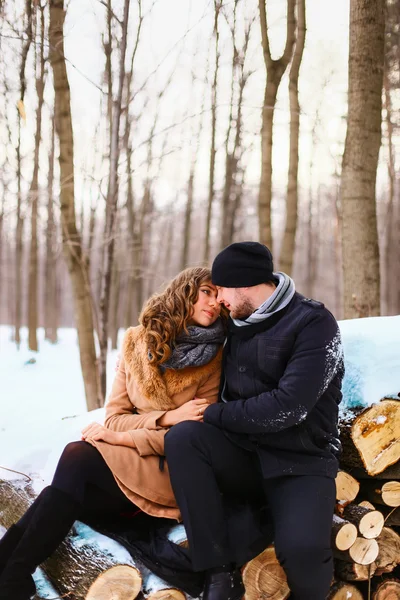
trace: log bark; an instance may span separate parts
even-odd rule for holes
[[[289,597],[290,591],[287,582],[285,572],[279,563],[273,546],[270,546],[246,565],[242,572],[244,584],[246,589],[245,600],[257,600],[260,598],[270,598],[274,600],[285,600]]]
[[[385,518],[385,524],[388,526],[393,526],[400,527],[400,507],[393,510],[393,509],[389,511],[387,516]]]
[[[381,575],[385,573],[391,573],[400,563],[400,538],[399,534],[389,527],[384,527],[380,535],[377,539],[379,547],[379,554],[374,564],[376,567],[376,575]]]
[[[331,541],[332,547],[334,547],[341,551],[347,550],[353,545],[356,540],[357,536],[357,529],[355,525],[347,521],[336,515],[334,515],[333,518]]]
[[[375,479],[384,480],[400,480],[400,461],[388,467],[383,471],[375,476],[369,475],[366,471],[364,467],[360,468],[352,468],[351,473],[355,478],[363,480],[377,480]]]
[[[110,596],[110,589],[119,589],[121,594],[117,597],[121,600],[134,600],[141,589],[142,579],[139,569],[133,564],[121,564],[115,553],[117,546],[113,540],[109,540],[107,550],[90,540],[91,528],[77,521],[71,531],[53,555],[48,558],[41,566],[47,577],[54,583],[61,594],[67,594],[73,590],[74,596],[87,600],[107,600]],[[10,481],[0,480],[0,525],[7,528],[20,519],[36,496],[31,484],[22,480]]]
[[[338,578],[345,581],[368,581],[369,577],[373,576],[376,570],[376,566],[374,562],[368,565],[361,565],[353,562],[349,562],[337,559],[335,561],[335,572]]]

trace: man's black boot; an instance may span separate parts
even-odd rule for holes
[[[239,569],[235,569],[231,571],[218,571],[215,569],[206,573],[206,579],[203,596],[203,600],[240,600],[244,596],[245,590],[241,574]]]
[[[36,568],[53,553],[66,536],[77,517],[80,511],[81,505],[71,496],[53,487],[49,486],[43,490],[41,499],[22,537],[12,555],[8,561],[0,578],[0,600],[30,600],[36,591],[32,575]]]
[[[24,533],[24,529],[14,524],[9,528],[0,540],[0,577],[4,570],[12,554],[16,548],[22,537]]]

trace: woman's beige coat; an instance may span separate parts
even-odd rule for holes
[[[147,347],[144,338],[144,329],[139,326],[128,330],[124,336],[122,354],[110,397],[106,406],[105,426],[113,431],[124,432],[129,431],[136,448],[111,445],[101,441],[87,440],[99,450],[114,476],[119,486],[128,498],[145,512],[155,516],[180,519],[180,514],[173,494],[166,461],[162,472],[159,467],[159,457],[164,455],[164,437],[168,429],[160,427],[157,422],[167,411],[178,407],[195,397],[205,398],[210,402],[217,402],[221,368],[222,348],[211,362],[204,366],[173,370],[169,369],[162,375],[158,368],[149,363]]]

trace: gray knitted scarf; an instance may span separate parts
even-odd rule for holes
[[[232,319],[236,326],[246,326],[258,323],[268,318],[288,305],[295,293],[295,285],[293,280],[289,276],[282,272],[277,272],[273,274],[279,282],[275,291],[271,296],[248,317],[244,320],[238,319]]]
[[[188,326],[188,333],[183,332],[175,341],[175,345],[171,357],[166,361],[160,365],[160,369],[163,373],[166,369],[181,369],[190,366],[202,366],[209,363],[215,357],[219,350],[225,339],[225,334],[222,321],[219,317],[210,327],[203,327],[195,325]]]

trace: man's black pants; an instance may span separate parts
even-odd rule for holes
[[[194,569],[200,571],[223,565],[232,562],[232,552],[230,551],[222,495],[233,498],[258,498],[262,489],[273,522],[275,550],[279,561],[285,571],[293,600],[325,600],[333,575],[333,563],[330,538],[335,499],[335,480],[321,476],[288,476],[264,480],[262,476],[257,455],[236,445],[228,439],[220,429],[208,424],[191,421],[176,424],[165,437],[165,450],[173,488],[185,525]]]

